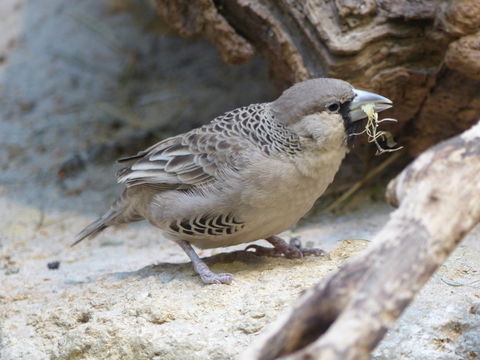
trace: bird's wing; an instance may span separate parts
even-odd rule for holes
[[[154,187],[159,190],[189,189],[213,183],[228,170],[237,170],[239,154],[247,145],[241,138],[234,141],[223,133],[213,131],[207,126],[186,133],[163,141],[136,155],[118,160],[122,162],[132,160],[136,160],[131,166],[121,169],[117,175],[117,181],[124,184],[128,187],[139,185],[146,185]]]

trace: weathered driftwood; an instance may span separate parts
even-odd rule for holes
[[[361,255],[349,261],[303,295],[298,304],[286,314],[248,350],[242,358],[246,360],[293,359],[367,359],[371,351],[433,273],[445,260],[461,240],[480,220],[480,123],[461,135],[439,144],[424,153],[388,185],[387,196],[388,201],[399,208],[392,213],[389,221],[373,241],[374,245]]]
[[[435,143],[459,133],[472,125],[480,115],[480,101],[478,95],[480,88],[480,1],[465,0],[293,0],[155,0],[159,12],[165,21],[183,36],[203,35],[215,45],[226,62],[237,64],[250,60],[256,50],[267,60],[274,78],[283,88],[310,77],[329,76],[347,80],[357,87],[372,90],[392,99],[396,104],[389,116],[399,119],[400,123],[391,129],[410,153],[416,155]]]

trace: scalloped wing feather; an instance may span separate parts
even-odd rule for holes
[[[193,187],[206,185],[215,181],[220,173],[227,168],[234,169],[234,157],[242,148],[238,142],[233,147],[223,133],[217,134],[205,131],[204,127],[173,138],[167,139],[130,158],[137,159],[130,167],[122,168],[117,175],[117,181],[125,184],[129,187],[139,185],[152,185],[159,190],[187,189]]]

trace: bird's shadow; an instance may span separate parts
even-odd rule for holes
[[[201,258],[214,272],[229,272],[234,274],[244,271],[256,271],[260,268],[264,268],[268,264],[274,259],[282,259],[274,266],[285,266],[292,267],[297,261],[290,261],[284,258],[277,258],[258,256],[249,251],[239,250],[230,252],[216,254],[212,256]],[[190,279],[197,276],[200,283],[200,279],[193,269],[191,262],[187,263],[164,263],[149,265],[138,270],[126,272],[115,272],[108,275],[116,279],[121,280],[132,278],[145,278],[153,276],[161,283],[168,283],[175,279]]]

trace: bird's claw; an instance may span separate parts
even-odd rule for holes
[[[227,273],[222,273],[216,274],[218,273],[209,272],[211,273],[203,274],[199,274],[202,280],[205,284],[230,284],[233,282],[234,278],[233,274]]]
[[[312,248],[302,248],[301,243],[298,237],[295,237],[290,240],[289,244],[283,241],[277,241],[272,248],[253,244],[250,245],[245,248],[245,252],[253,248],[253,253],[258,256],[262,256],[277,257],[283,256],[288,259],[295,259],[302,258],[305,256],[326,256],[327,254],[324,250]]]
[[[317,248],[303,248],[299,237],[294,237],[290,239],[289,244],[292,247],[294,247],[298,249],[303,255],[304,256],[328,256],[327,252],[321,249]]]

